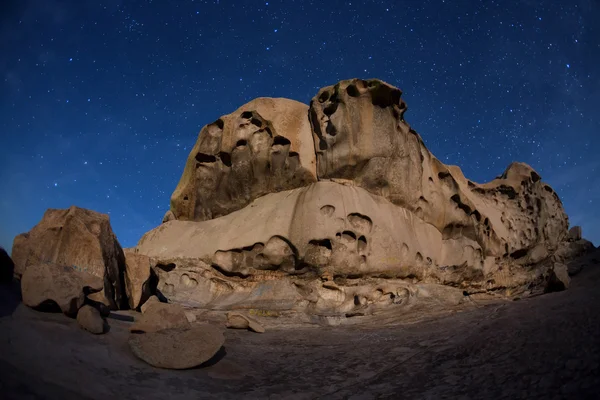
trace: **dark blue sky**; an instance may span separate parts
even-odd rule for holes
[[[75,205],[110,214],[113,229],[124,247],[134,246],[143,233],[160,224],[199,128],[258,96],[285,97],[308,103],[320,88],[351,77],[380,78],[402,89],[409,108],[405,118],[443,162],[460,165],[468,178],[481,182],[495,178],[514,160],[529,163],[558,191],[573,224],[582,224],[585,236],[600,245],[600,74],[600,4],[597,0],[553,1],[469,1],[465,0],[353,1],[202,1],[2,0],[0,7],[0,127],[2,134],[0,150],[0,245],[10,249],[14,235],[28,230],[40,220],[46,208],[64,208]]]

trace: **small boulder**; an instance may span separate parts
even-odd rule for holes
[[[137,309],[140,305],[145,291],[149,290],[148,282],[151,275],[151,261],[148,256],[136,253],[134,250],[127,249],[124,251],[126,268],[125,271],[125,286],[130,308],[133,309]]]
[[[149,297],[148,300],[141,305],[140,309],[142,313],[145,313],[148,308],[153,304],[158,303],[160,303],[160,301],[157,296],[153,295]]]
[[[14,270],[14,264],[11,258],[5,250],[4,248],[0,247],[0,283],[8,283],[12,282],[13,278]]]
[[[546,293],[553,292],[562,291],[568,289],[570,284],[570,279],[567,266],[561,263],[555,263],[552,269],[549,274],[546,285],[545,291]]]
[[[104,326],[105,322],[100,313],[97,309],[89,305],[85,305],[77,312],[77,321],[80,326],[84,329],[94,334],[101,334],[105,332]]]
[[[214,357],[224,344],[225,339],[222,331],[211,325],[203,324],[192,327],[166,329],[162,331],[139,334],[131,334],[128,342],[131,350],[136,356],[154,367],[172,369],[186,369],[198,366]]]
[[[582,240],[582,230],[581,226],[574,226],[569,230],[568,235],[568,240],[571,241],[577,241]]]
[[[160,331],[165,329],[182,328],[188,328],[191,326],[186,316],[185,311],[180,305],[167,303],[161,303],[159,302],[149,305],[139,319],[132,324],[130,328],[130,332],[135,333],[147,333]]]
[[[65,314],[72,317],[75,317],[79,309],[84,305],[86,293],[100,292],[104,286],[103,280],[93,275],[75,270],[71,267],[49,263],[31,265],[26,269],[21,279],[21,289],[24,304],[33,308],[37,308],[45,304],[50,301],[56,303]]]
[[[236,312],[228,312],[227,315],[227,322],[226,327],[233,329],[248,329],[255,332],[260,333],[264,333],[265,331],[264,327],[259,323],[255,320],[240,313]]]
[[[168,210],[165,214],[162,220],[162,223],[169,222],[167,221],[175,220],[176,218],[174,214],[171,210]]]

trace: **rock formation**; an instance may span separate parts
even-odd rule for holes
[[[203,128],[189,156],[181,179],[171,198],[171,214],[165,215],[164,221],[172,219],[202,221],[218,217],[242,208],[256,198],[266,194],[304,186],[316,180],[315,169],[315,157],[310,126],[306,117],[308,110],[306,105],[292,100],[282,99],[258,98]]]
[[[25,273],[29,266],[42,263],[52,263],[62,265],[91,274],[103,279],[105,295],[109,301],[112,308],[126,307],[127,303],[125,296],[123,277],[125,266],[123,252],[113,232],[107,215],[73,206],[68,209],[48,209],[39,223],[29,232],[16,236],[13,244],[12,257],[15,263],[15,274],[19,277]]]
[[[554,255],[567,238],[568,220],[557,195],[529,165],[513,162],[502,175],[487,184],[478,184],[466,178],[458,167],[443,164],[429,152],[420,136],[403,119],[407,108],[398,89],[381,81],[352,79],[319,90],[308,109],[288,107],[289,100],[269,99],[268,104],[279,111],[275,118],[260,107],[267,101],[261,98],[203,128],[172,198],[172,206],[162,225],[144,235],[135,251],[153,258],[158,290],[170,300],[193,306],[221,309],[249,308],[344,313],[368,312],[393,304],[407,304],[430,291],[431,285],[445,285],[472,293],[509,289],[513,294],[534,286],[542,289],[563,277]],[[313,180],[296,181],[291,187],[274,187],[258,182],[273,182],[273,171],[254,167],[264,157],[250,156],[253,174],[239,181],[236,168],[223,168],[217,154],[224,150],[228,155],[239,151],[233,144],[242,139],[243,151],[253,141],[247,133],[250,126],[254,138],[274,120],[298,120],[300,111],[310,123],[316,161]],[[271,132],[290,139],[292,150],[297,140],[306,143],[306,129],[295,129],[272,122]],[[300,153],[300,166],[311,166],[310,154]],[[238,182],[233,188],[225,185],[228,178]],[[210,160],[211,170],[198,160]]]
[[[247,329],[257,333],[264,333],[265,331],[264,327],[254,319],[237,312],[228,312],[227,315],[227,322],[226,327],[233,329]]]
[[[155,332],[166,329],[179,328],[189,328],[190,324],[187,318],[184,310],[180,305],[157,302],[153,302],[144,312],[138,320],[136,320],[134,324],[130,326],[130,331],[136,333],[145,332],[143,333]]]
[[[568,288],[571,260],[592,248],[577,228],[568,231],[568,220],[558,196],[529,165],[515,162],[493,181],[481,185],[466,178],[459,167],[445,165],[433,155],[403,117],[407,109],[400,90],[380,80],[352,79],[321,89],[308,106],[289,99],[258,98],[201,129],[161,225],[144,235],[135,248],[123,252],[113,236],[106,216],[81,209],[49,210],[36,228],[16,238],[13,253],[18,272],[45,259],[67,265],[83,265],[97,276],[104,277],[106,297],[114,304],[144,311],[139,326],[155,326],[140,331],[189,327],[184,311],[171,313],[173,306],[157,300],[214,310],[239,310],[296,311],[322,315],[364,315],[389,307],[406,307],[422,299],[436,298],[454,305],[473,293],[499,293],[514,296]],[[234,317],[229,325],[246,326],[246,322]]]

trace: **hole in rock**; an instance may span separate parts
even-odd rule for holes
[[[343,231],[342,234],[343,237],[350,238],[354,240],[356,240],[356,234],[354,232],[350,231]]]
[[[217,126],[219,129],[223,129],[224,127],[224,121],[221,119],[217,119],[213,124]]]
[[[358,295],[354,295],[354,305],[358,305],[356,306],[360,305],[360,299]]]
[[[238,140],[236,144],[236,147],[242,146],[246,146],[247,145],[247,141],[242,139],[243,140]]]
[[[336,102],[334,102],[324,108],[323,111],[325,115],[330,116],[333,114],[334,114],[338,107],[338,103]]]
[[[325,91],[319,96],[318,100],[321,104],[329,99],[329,92]]]
[[[184,196],[183,200],[186,201],[190,200],[189,199],[187,195],[185,196]]]
[[[296,152],[289,152],[288,156],[291,157],[299,157],[299,154]]]
[[[349,96],[353,97],[357,97],[360,96],[360,93],[358,89],[355,85],[351,84],[352,85],[347,86],[346,90]]]
[[[315,239],[309,241],[309,244],[316,246],[324,247],[330,250],[332,250],[332,245],[330,240],[328,239]]]
[[[156,266],[158,268],[166,272],[170,272],[172,271],[176,268],[176,264],[175,263],[171,263],[165,264],[158,263]]]
[[[538,180],[542,180],[541,179],[540,175],[533,171],[532,171],[530,175],[531,175],[531,178],[534,183],[540,181]]]
[[[438,178],[440,179],[444,179],[452,175],[449,173],[451,172],[445,171],[441,172],[438,173]]]
[[[328,123],[326,127],[326,133],[330,135],[331,136],[336,136],[337,132],[337,131],[335,127],[332,123]]]
[[[203,153],[198,152],[195,157],[196,160],[200,163],[212,163],[216,162],[216,157],[213,155],[211,155]]]
[[[273,141],[273,146],[278,145],[283,145],[281,146],[289,145],[292,143],[286,138],[282,136],[276,136]]]
[[[523,257],[527,255],[528,251],[527,249],[520,249],[510,254],[511,258],[516,259],[522,258]]]
[[[253,113],[250,111],[244,111],[243,113],[242,111],[241,118],[247,119],[251,119],[253,117]]]
[[[262,121],[256,118],[252,118],[251,121],[252,124],[260,128],[261,126],[262,128]]]
[[[322,150],[326,150],[328,149],[327,142],[323,139],[321,138],[319,142],[319,149]]]
[[[224,152],[220,152],[219,155],[219,157],[222,162],[225,166],[230,167],[232,166],[231,155],[228,153]]]

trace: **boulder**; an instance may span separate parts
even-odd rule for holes
[[[94,334],[101,334],[105,332],[105,322],[100,313],[97,309],[89,305],[85,305],[81,308],[80,308],[77,314],[77,321],[80,326],[84,329]]]
[[[568,235],[568,240],[573,242],[577,241],[582,240],[582,230],[581,226],[574,226],[569,230]]]
[[[132,309],[137,309],[141,304],[144,297],[147,298],[150,296],[150,284],[149,280],[151,275],[151,261],[149,257],[135,252],[129,249],[124,251],[126,268],[125,266],[125,284],[126,292],[129,303],[129,307]]]
[[[196,143],[192,148],[179,183],[171,197],[171,210],[175,219],[201,221],[216,218],[242,208],[255,199],[265,194],[301,187],[315,181],[315,156],[310,125],[307,118],[308,106],[290,99],[258,98],[244,105],[235,111],[202,128]],[[166,215],[164,221],[172,218]]]
[[[15,263],[15,275],[22,276],[29,266],[47,262],[68,266],[74,269],[94,275],[105,280],[104,290],[106,298],[111,302],[111,308],[127,307],[124,284],[122,277],[125,267],[123,252],[111,228],[108,215],[73,206],[68,209],[48,209],[40,222],[27,233],[16,236],[13,243],[12,256]]]
[[[179,304],[159,303],[152,303],[139,318],[130,327],[130,332],[143,332],[147,333],[151,332],[155,332],[166,329],[177,328],[188,328],[191,326],[186,316],[185,311]]]
[[[128,342],[131,350],[136,356],[154,367],[170,369],[185,369],[199,366],[214,357],[224,344],[225,339],[222,331],[211,325],[199,324],[192,327],[184,328],[173,328],[151,333],[137,334],[131,334]]]
[[[79,309],[84,305],[86,293],[100,292],[104,286],[103,280],[91,274],[77,270],[72,267],[49,263],[35,264],[29,265],[22,275],[21,282],[21,288],[24,305],[34,308],[39,308],[49,304],[54,303],[68,316],[75,317]]]
[[[559,263],[555,263],[552,269],[550,270],[545,289],[545,292],[553,292],[562,291],[568,289],[570,284],[570,279],[567,267],[565,264]]]
[[[227,315],[227,323],[225,327],[235,329],[248,329],[255,332],[260,333],[264,333],[265,331],[264,327],[259,323],[255,320],[240,313],[236,312],[228,312]]]
[[[87,294],[85,303],[97,309],[103,318],[107,318],[110,314],[110,304],[109,300],[105,298],[104,292],[101,291],[99,292]]]
[[[153,295],[152,295],[141,305],[140,310],[143,313],[145,313],[148,308],[153,304],[158,303],[160,303],[160,301],[157,296]]]
[[[8,283],[12,282],[14,273],[14,263],[11,258],[5,250],[4,248],[0,247],[0,283]]]

